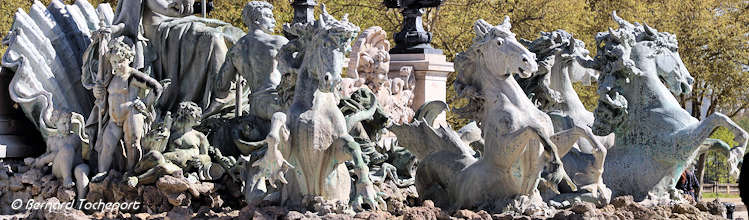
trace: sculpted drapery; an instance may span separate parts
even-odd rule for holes
[[[122,0],[118,4],[114,18],[110,26],[105,26],[97,31],[94,35],[92,44],[84,55],[84,68],[82,79],[84,86],[92,91],[96,97],[106,97],[106,90],[112,77],[112,68],[107,66],[99,48],[106,48],[107,40],[123,36],[124,41],[136,53],[131,67],[141,71],[162,82],[170,80],[170,84],[164,88],[163,95],[155,104],[156,112],[163,114],[176,109],[180,102],[195,102],[202,108],[206,108],[210,99],[213,75],[216,75],[224,61],[227,51],[239,37],[244,34],[241,30],[221,21],[192,16],[192,1],[144,0]],[[107,123],[109,116],[100,109],[106,109],[107,102],[101,98],[97,103],[88,120],[87,127],[89,135],[101,139],[102,125]]]
[[[132,67],[149,73],[158,80],[170,79],[172,83],[170,87],[166,88],[164,96],[158,103],[157,108],[163,111],[174,110],[179,102],[186,101],[193,101],[203,108],[207,107],[211,93],[211,76],[216,75],[224,61],[228,49],[244,34],[241,30],[221,21],[192,16],[192,1],[144,0],[124,0],[119,2],[111,29],[113,37],[124,36],[136,52],[136,57]]]

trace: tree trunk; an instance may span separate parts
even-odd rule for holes
[[[698,161],[695,175],[697,175],[699,186],[695,191],[695,196],[699,199],[695,199],[698,200],[702,198],[702,197],[701,193],[703,189],[703,183],[704,171],[706,160],[706,153],[704,153],[699,155],[699,157]]]
[[[696,171],[695,175],[697,175],[699,186],[695,191],[695,195],[698,199],[697,200],[702,198],[701,193],[703,189],[703,182],[706,159],[706,154],[704,153],[699,155],[698,163],[697,164]],[[701,120],[702,95],[692,100],[692,116],[696,118]]]

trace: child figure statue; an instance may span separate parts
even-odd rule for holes
[[[109,45],[108,57],[114,75],[106,87],[106,96],[97,97],[106,97],[108,120],[105,125],[102,137],[98,138],[95,147],[99,155],[98,173],[92,179],[93,183],[103,180],[110,169],[116,148],[124,138],[127,160],[126,171],[131,172],[142,155],[141,140],[146,132],[146,125],[154,119],[153,105],[160,96],[163,90],[162,85],[155,79],[131,67],[135,54],[132,48],[123,42],[123,37],[112,39]],[[140,95],[143,90],[151,90],[145,98],[141,99]]]
[[[212,180],[220,178],[227,170],[234,166],[236,162],[232,157],[224,157],[221,152],[210,146],[206,135],[192,128],[200,123],[202,112],[201,108],[196,104],[192,102],[183,102],[179,104],[169,137],[169,141],[165,151],[161,153],[160,149],[153,149],[145,155],[135,168],[135,173],[140,175],[129,177],[128,184],[133,187],[139,184],[151,184],[157,181],[161,177],[165,175],[174,175],[178,173],[185,175],[193,171],[197,173],[198,180]]]
[[[84,145],[88,143],[88,139],[82,129],[85,122],[81,114],[55,110],[52,114],[51,121],[55,122],[55,128],[46,128],[46,133],[49,135],[47,139],[47,151],[39,157],[32,160],[27,160],[27,164],[36,168],[40,168],[51,164],[53,175],[61,181],[64,188],[71,188],[77,185],[78,198],[85,198],[86,190],[89,182],[88,177],[89,167],[83,161],[81,152]]]

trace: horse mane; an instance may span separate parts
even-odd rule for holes
[[[610,60],[628,60],[633,62],[631,57],[620,57],[624,54],[614,53],[606,50],[604,46],[607,44],[618,44],[631,49],[636,43],[645,41],[652,42],[652,44],[647,44],[654,52],[651,56],[667,51],[678,51],[678,43],[675,35],[665,32],[659,32],[646,24],[641,24],[636,22],[633,24],[617,16],[616,11],[612,13],[612,18],[619,24],[619,28],[615,30],[610,27],[608,32],[600,32],[595,36],[598,51],[595,60],[601,70],[602,74],[615,72],[622,68],[607,69],[605,65],[608,63],[615,63]],[[625,65],[630,72],[635,74],[641,72],[635,66]]]
[[[539,66],[539,70],[531,77],[527,78],[515,77],[516,80],[526,94],[539,108],[544,109],[551,106],[564,102],[559,96],[559,92],[551,88],[547,81],[545,80],[550,72],[553,65],[555,55],[561,51],[565,51],[570,54],[574,53],[576,47],[585,47],[583,42],[575,38],[569,33],[564,30],[556,30],[552,32],[541,32],[540,37],[532,41],[523,40],[519,41],[532,52],[537,55],[537,62]]]
[[[462,117],[480,121],[479,115],[483,109],[483,97],[480,76],[476,73],[478,56],[479,57],[484,55],[480,53],[479,54],[477,46],[473,45],[466,51],[457,54],[454,62],[456,71],[459,74],[453,84],[458,98],[464,98],[468,100],[468,102],[463,108],[454,108],[453,110]]]
[[[322,12],[319,19],[308,23],[304,23],[284,24],[283,30],[295,38],[281,48],[279,54],[279,71],[283,73],[281,82],[277,88],[285,110],[291,104],[298,79],[300,73],[305,73],[309,72],[304,64],[305,54],[311,50],[317,49],[320,43],[329,40],[340,46],[344,46],[346,50],[350,49],[351,40],[356,36],[359,31],[359,27],[349,22],[346,14],[341,20],[338,20],[328,13],[324,4],[321,4]],[[306,78],[315,79],[314,77],[304,77]]]
[[[652,42],[652,44],[645,44],[652,49],[653,53],[646,56],[653,56],[664,52],[668,50],[675,51],[679,48],[675,35],[665,32],[659,32],[646,24],[635,23],[633,24],[619,17],[614,10],[612,17],[619,25],[618,29],[609,28],[608,32],[601,32],[596,35],[597,54],[594,59],[597,67],[601,73],[599,82],[614,82],[629,83],[632,76],[642,75],[643,73],[636,65],[632,57],[627,56],[621,51],[630,50],[639,42]],[[599,105],[595,110],[596,121],[594,124],[594,132],[598,135],[605,135],[621,128],[621,126],[626,118],[628,113],[627,99],[619,93],[618,86],[609,85],[603,90],[599,88]],[[602,120],[603,117],[601,108],[606,108],[610,112],[614,113],[613,119],[607,120]],[[606,45],[615,45],[607,49]]]
[[[459,99],[464,98],[468,100],[468,104],[461,108],[452,109],[460,116],[481,122],[484,102],[483,93],[483,84],[487,79],[481,71],[481,65],[485,65],[481,61],[484,55],[481,49],[486,43],[498,37],[514,37],[514,33],[510,32],[510,26],[509,19],[507,16],[503,24],[496,26],[491,25],[482,19],[475,22],[474,27],[476,34],[472,41],[472,45],[465,51],[457,54],[454,62],[456,71],[459,74],[454,82],[454,87]]]

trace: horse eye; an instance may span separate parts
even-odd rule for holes
[[[497,41],[497,45],[500,46],[502,45],[502,41]]]

